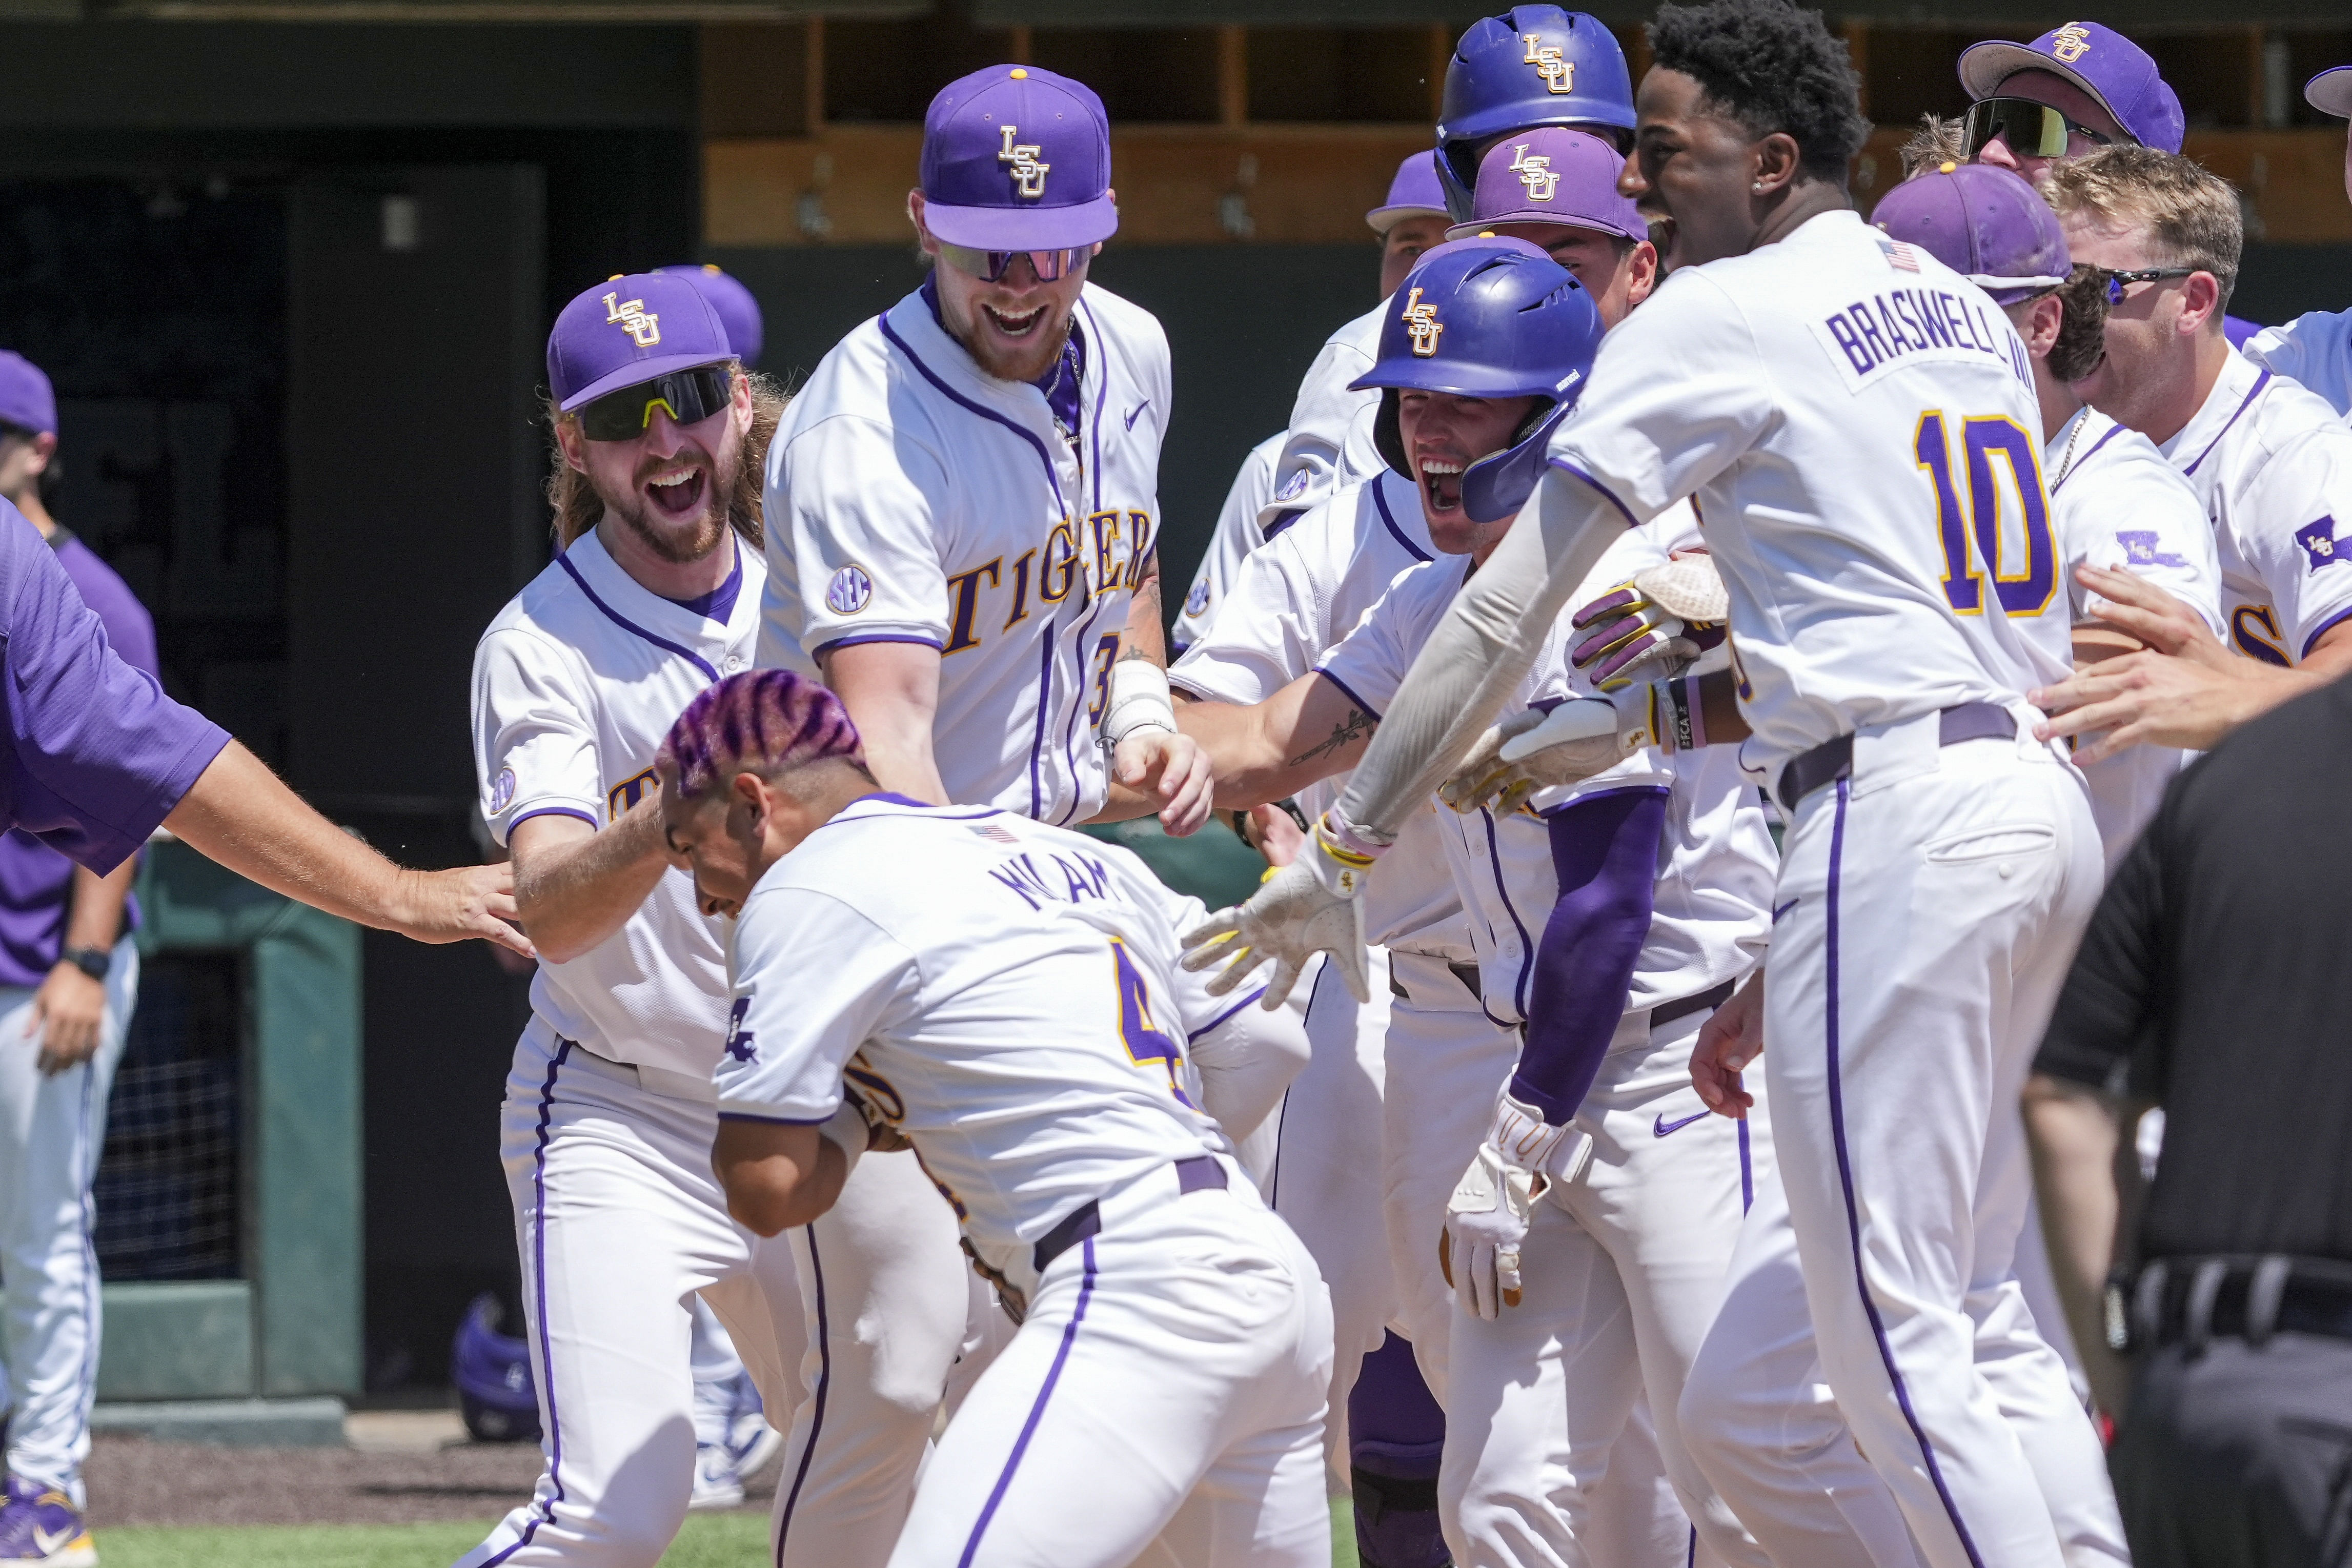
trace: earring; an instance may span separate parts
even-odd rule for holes
[[[1756,193],[1762,193],[1765,189],[1765,184],[1759,181],[1755,183],[1752,188]]]

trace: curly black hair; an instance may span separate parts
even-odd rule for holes
[[[1851,159],[1864,142],[1872,126],[1859,110],[1859,80],[1843,40],[1830,34],[1819,12],[1799,8],[1789,0],[1708,0],[1696,5],[1663,5],[1647,32],[1655,65],[1696,78],[1710,103],[1757,138],[1785,131],[1798,142],[1802,167],[1813,176],[1843,184]]]

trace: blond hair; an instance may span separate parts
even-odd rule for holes
[[[1969,162],[1963,120],[1926,113],[1921,116],[1920,126],[1897,152],[1905,182],[1936,171],[1948,164],[1959,164]]]
[[[2139,145],[2117,143],[2051,167],[2043,192],[2062,217],[2081,214],[2105,227],[2145,229],[2162,264],[2193,268],[2216,277],[2220,297],[2206,329],[2218,333],[2239,271],[2243,242],[2243,219],[2237,191],[2229,182],[2186,157]]]
[[[729,502],[729,522],[735,532],[754,547],[763,547],[762,498],[766,455],[789,398],[773,378],[737,366],[733,372],[750,385],[753,420],[742,442],[740,473]],[[556,434],[557,426],[577,416],[560,412],[551,398],[547,407],[551,468],[546,489],[559,553],[597,525],[604,516],[604,505],[586,476],[567,463]]]

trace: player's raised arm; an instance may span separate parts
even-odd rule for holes
[[[1345,772],[1361,756],[1380,720],[1344,687],[1318,672],[1288,684],[1266,701],[1249,706],[1203,701],[1185,702],[1177,717],[1186,735],[1197,741],[1215,769],[1215,803],[1221,810],[1240,810],[1286,799],[1314,782]]]

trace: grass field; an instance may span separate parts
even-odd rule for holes
[[[117,1527],[99,1533],[103,1568],[443,1568],[482,1539],[491,1522],[470,1523],[224,1527]],[[664,1568],[750,1568],[766,1560],[767,1520],[761,1512],[690,1515],[677,1543],[663,1560]],[[1342,1499],[1334,1507],[1334,1568],[1358,1568],[1347,1505]]]

